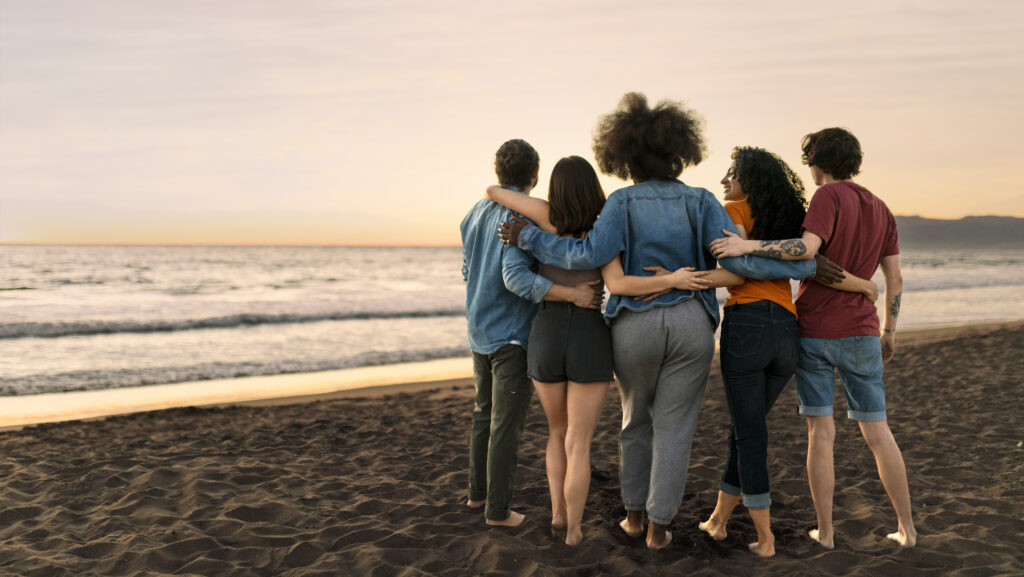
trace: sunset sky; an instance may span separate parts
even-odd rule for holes
[[[679,100],[704,115],[710,155],[680,178],[717,193],[733,145],[759,145],[781,154],[813,186],[798,159],[801,135],[830,125],[847,126],[859,137],[866,152],[860,182],[881,196],[897,214],[947,218],[985,214],[1024,215],[1024,1],[825,1],[798,0],[710,2],[632,1],[455,2],[442,0],[272,1],[0,0],[0,242],[229,243],[258,244],[458,244],[458,223],[494,178],[493,153],[504,140],[516,137],[530,141],[542,155],[540,197],[552,165],[562,156],[577,154],[592,160],[591,133],[599,116],[612,110],[624,91],[643,91],[652,100]],[[608,193],[626,184],[607,177],[602,181]]]

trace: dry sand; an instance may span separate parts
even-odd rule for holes
[[[583,544],[572,549],[550,537],[543,449],[547,428],[536,400],[523,437],[514,506],[528,516],[523,526],[513,529],[485,529],[481,514],[463,507],[472,386],[464,379],[438,384],[405,386],[406,392],[364,390],[343,398],[267,406],[174,409],[93,420],[48,424],[0,433],[0,575],[408,575],[974,575],[1024,575],[1024,435],[1021,391],[1023,323],[1006,323],[901,334],[897,355],[886,375],[891,426],[908,465],[920,544],[904,551],[883,538],[895,524],[871,457],[853,422],[837,419],[836,551],[824,551],[804,535],[815,519],[804,472],[805,426],[797,413],[794,387],[787,388],[770,418],[773,495],[777,558],[755,559],[744,547],[756,535],[745,513],[738,509],[725,542],[713,542],[695,527],[712,509],[723,458],[728,421],[719,375],[714,367],[696,437],[685,499],[672,528],[676,539],[666,551],[651,553],[615,529],[621,514],[617,476],[618,397],[611,391],[594,444],[591,496],[586,512]]]

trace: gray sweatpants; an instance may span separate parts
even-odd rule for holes
[[[682,501],[693,438],[714,353],[714,323],[698,299],[691,299],[670,307],[657,307],[643,312],[621,311],[612,324],[615,369],[619,379],[623,415],[620,439],[620,480],[624,505],[627,511],[646,510],[650,521],[667,526],[674,518]]]

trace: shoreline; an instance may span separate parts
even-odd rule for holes
[[[472,364],[470,356],[444,359],[317,372],[244,377],[109,389],[9,396],[0,403],[0,432],[46,423],[98,419],[119,415],[188,407],[267,406],[303,403],[342,398],[416,392],[432,388],[459,388],[472,384]],[[932,325],[900,329],[897,354],[900,346],[927,344],[989,332],[996,329],[1024,326],[1024,320]],[[716,371],[718,359],[717,353],[711,370]]]

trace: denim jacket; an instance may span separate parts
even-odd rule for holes
[[[528,253],[516,247],[503,244],[496,233],[499,223],[510,220],[512,212],[498,204],[485,199],[477,203],[463,220],[460,227],[463,246],[462,276],[467,283],[466,296],[466,309],[469,345],[473,351],[489,355],[508,343],[517,342],[526,348],[532,319],[538,309],[537,305],[549,291],[553,283],[535,272],[537,261]]]
[[[690,187],[675,179],[653,179],[619,190],[610,195],[594,227],[585,239],[561,238],[530,225],[520,233],[519,246],[529,251],[543,263],[568,269],[588,269],[602,266],[621,253],[625,275],[650,276],[642,267],[658,265],[672,271],[682,267],[693,267],[698,270],[716,269],[716,260],[709,248],[712,241],[724,236],[723,229],[736,233],[735,226],[723,207],[707,189]],[[721,260],[721,267],[743,276],[756,279],[809,278],[815,275],[814,260],[786,261],[745,255]],[[657,306],[671,306],[699,295],[709,315],[718,323],[719,313],[715,289],[700,291],[673,290],[649,303],[613,294],[608,300],[605,314],[609,319],[617,316],[621,309],[641,311]]]

